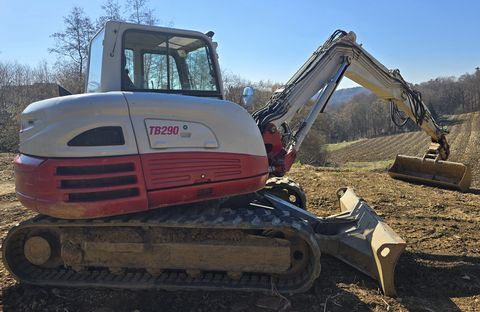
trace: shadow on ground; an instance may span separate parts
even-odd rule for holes
[[[162,311],[190,311],[194,312],[217,311],[230,311],[234,312],[249,311],[319,311],[371,311],[370,307],[361,301],[359,297],[349,290],[348,285],[341,282],[336,284],[338,273],[345,269],[352,274],[343,274],[352,277],[344,280],[348,283],[351,278],[361,284],[367,283],[376,294],[377,288],[375,282],[333,259],[326,256],[321,259],[323,268],[332,267],[332,271],[324,271],[321,277],[309,291],[301,294],[287,295],[283,298],[272,296],[272,294],[218,291],[180,291],[172,292],[155,290],[145,291],[114,290],[108,289],[56,288],[24,285],[15,285],[4,289],[2,300],[4,311],[59,311],[63,312],[84,311],[102,312],[125,311],[131,312]],[[365,279],[367,281],[360,281],[358,277]],[[323,309],[326,304],[328,309]]]
[[[463,124],[464,122],[468,121],[468,118],[464,117],[459,117],[457,114],[456,118],[441,118],[441,120],[439,120],[439,123],[443,126],[450,126]]]
[[[305,293],[286,296],[286,300],[277,297],[269,301],[269,294],[237,292],[223,292],[183,291],[172,292],[152,290],[148,291],[138,291],[99,289],[61,288],[38,287],[25,285],[15,285],[4,290],[2,300],[4,311],[59,311],[63,312],[84,311],[102,312],[125,311],[192,311],[196,312],[215,311],[270,311],[274,310],[293,311],[372,311],[401,308],[412,311],[461,311],[449,298],[480,295],[480,257],[472,257],[436,255],[422,253],[406,252],[402,256],[397,267],[396,281],[398,297],[394,299],[382,296],[375,281],[328,256],[322,257],[322,274],[311,289]]]
[[[480,195],[480,188],[471,188],[466,192],[469,193],[477,195]]]
[[[459,256],[449,255],[438,255],[423,253],[418,253],[406,252],[402,256],[397,267],[396,280],[397,290],[399,297],[399,301],[407,308],[412,311],[460,311],[460,309],[452,302],[450,298],[459,297],[467,297],[480,295],[480,257]]]

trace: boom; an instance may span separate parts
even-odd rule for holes
[[[419,93],[408,85],[400,74],[399,70],[389,70],[357,43],[355,33],[337,30],[323,45],[319,47],[307,61],[293,76],[284,87],[276,92],[265,107],[254,113],[254,117],[262,130],[271,122],[278,128],[283,124],[290,122],[295,115],[303,108],[308,101],[321,91],[313,107],[293,137],[291,144],[298,150],[302,142],[319,113],[323,111],[333,93],[343,77],[347,77],[375,93],[379,97],[388,101],[414,121],[431,137],[434,142],[440,143],[442,149],[446,153],[441,155],[444,161],[448,156],[448,145],[445,140],[445,136],[448,132],[437,124],[428,108],[423,102]]]
[[[355,33],[337,30],[332,35],[323,45],[319,47],[286,84],[282,89],[276,91],[264,107],[254,112],[253,116],[265,137],[265,133],[270,133],[267,137],[266,144],[271,144],[271,135],[278,132],[283,146],[283,158],[276,155],[271,156],[271,171],[277,175],[282,175],[289,170],[296,154],[319,113],[323,112],[330,98],[343,77],[347,77],[375,93],[378,97],[391,103],[392,109],[392,118],[395,123],[395,117],[403,118],[402,124],[406,122],[407,117],[414,121],[425,133],[431,137],[432,143],[424,158],[430,158],[435,161],[448,159],[449,153],[449,145],[445,137],[448,131],[437,124],[428,108],[423,102],[420,93],[412,88],[403,78],[398,70],[389,70],[371,55],[357,42]],[[316,95],[316,101],[296,131],[292,132],[288,125],[295,115]]]

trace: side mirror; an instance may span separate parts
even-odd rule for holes
[[[254,94],[254,90],[252,87],[248,86],[244,88],[242,95],[243,102],[243,106],[247,109],[251,107],[252,107],[253,103]]]

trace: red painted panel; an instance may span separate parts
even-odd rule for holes
[[[243,179],[263,175],[268,172],[268,161],[266,157],[232,153],[204,152],[175,152],[173,153],[159,153],[145,154],[141,155],[142,162],[144,170],[146,183],[148,190],[154,190],[205,183],[210,183],[229,180]]]
[[[16,183],[16,190],[17,196],[21,203],[28,208],[50,216],[68,219],[78,219],[99,217],[129,213],[148,209],[147,198],[141,167],[139,155],[131,156],[88,158],[49,159],[19,155],[14,160]],[[134,182],[122,185],[91,185],[86,187],[82,185],[77,187],[69,185],[67,188],[64,184],[66,180],[81,183],[92,183],[92,179],[98,184],[98,178],[117,178],[121,175],[126,176],[134,176]],[[110,191],[118,191],[107,199],[95,200],[95,196]],[[81,201],[77,200],[72,201],[70,195],[83,192],[84,197]],[[136,189],[138,194],[126,197],[123,189]],[[105,168],[111,168],[116,165],[122,166],[127,165],[128,169],[119,167],[115,172],[105,172]],[[62,168],[69,170],[73,170],[74,174],[65,175],[57,169]],[[97,170],[102,173],[98,175]]]
[[[189,203],[225,197],[235,195],[245,194],[254,192],[264,187],[268,178],[268,174],[264,174],[264,175],[237,180],[218,182],[214,183],[200,184],[176,188],[153,191],[148,192],[148,196],[150,208],[156,208]]]
[[[15,169],[17,198],[28,208],[53,217],[69,219],[78,219],[93,218],[124,214],[162,207],[212,199],[252,192],[262,188],[268,178],[266,157],[236,154],[208,153],[164,153],[156,154],[113,157],[51,159],[21,155],[16,157],[14,163]],[[149,187],[151,191],[147,193],[145,179]],[[142,170],[142,161],[144,165],[145,180]]]

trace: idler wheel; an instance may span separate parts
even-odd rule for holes
[[[43,265],[47,263],[50,258],[52,254],[52,249],[50,243],[44,238],[40,236],[32,236],[25,241],[24,248],[24,254],[27,260],[31,263],[35,265]]]

